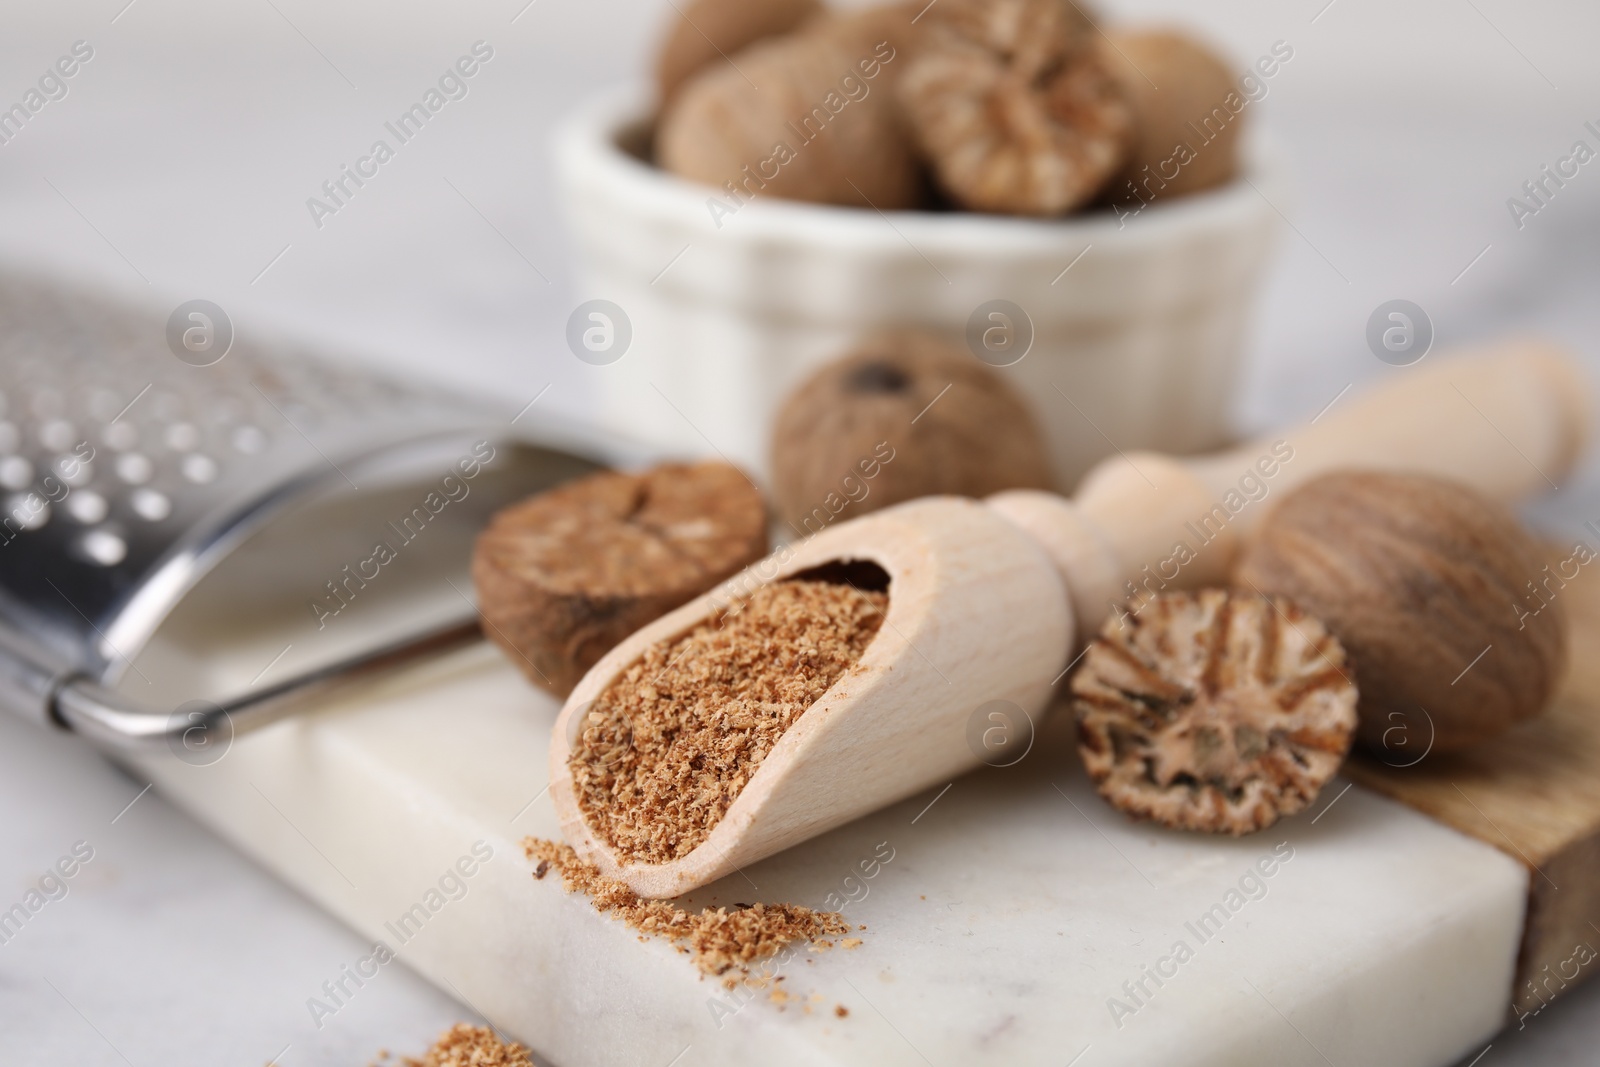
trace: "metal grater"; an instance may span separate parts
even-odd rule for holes
[[[640,454],[541,417],[536,442],[510,416],[458,397],[320,363],[295,349],[236,340],[209,366],[169,346],[167,322],[82,293],[0,275],[0,705],[38,722],[67,726],[113,747],[165,741],[184,759],[217,749],[217,740],[283,715],[308,692],[477,637],[468,568],[472,536],[498,507],[606,463],[639,462]]]

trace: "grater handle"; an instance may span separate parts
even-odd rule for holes
[[[52,707],[56,694],[72,673],[67,663],[31,637],[11,626],[0,623],[0,708],[41,726],[54,725]]]
[[[230,741],[237,734],[264,726],[302,709],[308,700],[362,679],[475,643],[483,636],[474,615],[295,677],[263,691],[197,711],[164,712],[140,707],[122,695],[81,676],[56,682],[40,716],[27,715],[37,721],[60,723],[104,748],[127,751],[164,744],[178,754]]]

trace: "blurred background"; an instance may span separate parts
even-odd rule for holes
[[[666,0],[520,0],[442,5],[274,1],[219,7],[146,0],[59,4],[8,11],[0,44],[8,101],[80,38],[96,49],[69,89],[0,151],[0,258],[58,274],[93,279],[164,308],[199,295],[228,309],[242,335],[270,332],[313,338],[339,353],[512,402],[554,383],[541,404],[582,415],[593,370],[568,357],[560,333],[573,304],[567,240],[553,196],[548,136],[562,117],[601,87],[643,82]],[[1291,167],[1280,246],[1250,339],[1248,382],[1238,412],[1251,426],[1315,410],[1347,382],[1378,370],[1361,338],[1376,305],[1399,297],[1419,303],[1434,320],[1437,346],[1528,327],[1582,345],[1600,310],[1587,299],[1600,266],[1600,172],[1585,170],[1519,232],[1505,203],[1600,119],[1599,8],[1554,0],[1427,0],[1396,5],[1363,0],[1242,1],[1204,4],[1103,3],[1117,20],[1174,20],[1211,38],[1241,70],[1281,39],[1295,51],[1249,118]],[[341,212],[316,229],[304,202],[381,133],[381,127],[479,38],[496,52],[469,89]]]
[[[10,104],[80,39],[94,56],[0,153],[0,266],[103,286],[160,311],[197,297],[226,307],[240,336],[288,335],[340,356],[520,406],[549,387],[540,404],[581,419],[592,402],[595,369],[571,357],[562,334],[576,294],[546,143],[556,122],[602,87],[641,82],[669,0],[503,0],[449,4],[253,0],[225,5],[159,0],[8,4],[0,18],[0,103]],[[1247,373],[1235,409],[1243,429],[1312,415],[1344,386],[1382,371],[1363,340],[1372,309],[1397,297],[1418,303],[1433,319],[1437,347],[1527,330],[1563,340],[1600,367],[1600,162],[1584,168],[1520,229],[1506,202],[1600,123],[1600,6],[1560,0],[1216,0],[1210,3],[1104,2],[1102,12],[1123,21],[1175,21],[1208,37],[1241,69],[1281,39],[1295,51],[1250,119],[1289,166],[1279,245],[1248,336]],[[445,1023],[471,1014],[399,969],[321,1031],[310,1026],[301,1003],[319,980],[364,950],[353,936],[150,795],[109,828],[104,823],[139,788],[70,740],[31,731],[0,774],[0,886],[20,892],[91,817],[104,849],[49,925],[0,950],[0,1058],[8,1062],[265,1062],[290,1043],[282,1064],[362,1063],[381,1046],[419,1048]],[[319,230],[304,202],[478,39],[495,50],[469,90]],[[1482,1063],[1591,1063],[1600,991],[1591,986],[1492,1050]],[[1600,492],[1578,485],[1534,514],[1551,531],[1600,516]]]

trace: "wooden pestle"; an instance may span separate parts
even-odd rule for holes
[[[778,551],[737,578],[637,631],[601,659],[572,692],[557,721],[550,753],[550,792],[565,835],[580,857],[647,897],[672,897],[978,766],[984,753],[969,743],[969,719],[988,701],[1007,700],[1035,719],[1050,701],[1073,654],[1109,613],[1131,596],[1226,583],[1239,548],[1279,494],[1328,470],[1346,466],[1406,470],[1457,479],[1507,503],[1557,484],[1582,454],[1589,428],[1589,385],[1570,357],[1550,345],[1523,341],[1387,372],[1392,379],[1363,395],[1343,397],[1311,423],[1225,453],[1187,460],[1142,453],[1111,458],[1089,474],[1072,501],[1042,491],[1007,492],[984,501],[939,496],[912,501],[834,526]],[[874,563],[888,579],[889,603],[882,626],[857,664],[785,732],[705,841],[677,860],[661,864],[626,864],[587,826],[577,802],[567,763],[589,703],[650,646],[678,636],[760,585],[841,562]]]
[[[1591,423],[1589,383],[1570,357],[1556,346],[1526,340],[1438,358],[1421,366],[1386,370],[1389,380],[1365,393],[1340,398],[1311,423],[1222,453],[1183,459],[1138,452],[1106,460],[1087,475],[1071,501],[1052,493],[1025,491],[1001,493],[986,502],[1030,533],[1052,555],[1068,587],[1083,643],[1115,605],[1147,591],[1226,584],[1241,548],[1270,509],[1271,498],[1333,469],[1356,467],[1411,471],[1459,480],[1498,500],[1509,503],[1556,487],[1584,449]],[[1170,561],[1180,542],[1198,552],[1173,580]],[[1237,513],[1215,513],[1231,489],[1247,502]],[[1251,472],[1266,494],[1251,501],[1239,484]],[[1286,463],[1272,453],[1280,440],[1293,454]],[[1274,475],[1263,475],[1262,458],[1277,461]]]

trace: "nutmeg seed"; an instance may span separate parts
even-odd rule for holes
[[[667,463],[637,474],[605,471],[555,487],[497,512],[477,539],[471,569],[486,634],[533,683],[563,699],[600,657],[632,632],[760,558],[767,550],[766,509],[760,494],[742,472],[724,463],[709,462],[690,465]]]
[[[862,8],[828,9],[805,25],[799,32],[829,36],[858,50],[864,48],[869,52],[882,42],[894,51],[895,58],[886,72],[893,78],[904,68],[908,50],[913,54],[919,47],[924,35],[924,27],[919,25],[918,16],[925,6],[925,0],[897,0],[891,3]]]
[[[1235,579],[1246,590],[1287,597],[1323,620],[1350,653],[1360,691],[1360,737],[1367,746],[1385,755],[1420,757],[1428,746],[1440,751],[1460,748],[1491,737],[1542,711],[1559,683],[1566,660],[1566,620],[1558,598],[1533,615],[1524,608],[1530,582],[1540,577],[1545,560],[1537,543],[1504,508],[1463,485],[1421,476],[1371,472],[1338,472],[1321,477],[1288,495],[1267,517],[1256,541],[1247,548]]]
[[[664,107],[688,79],[702,68],[715,62],[725,61],[757,40],[789,32],[824,10],[819,0],[692,0],[678,8],[658,53],[656,71],[658,99]]]
[[[893,80],[904,60],[887,38],[871,45],[825,21],[812,31],[763,40],[735,55],[733,65],[710,65],[691,78],[662,117],[656,143],[658,163],[670,172],[717,188],[712,215],[721,224],[720,211],[732,214],[749,200],[770,197],[889,210],[908,209],[921,201],[923,176],[893,93]]]
[[[1029,410],[1004,379],[964,350],[934,335],[914,330],[891,330],[867,339],[842,357],[820,368],[788,396],[775,419],[771,456],[772,480],[780,517],[800,533],[817,530],[835,517],[850,518],[905,500],[933,494],[984,496],[1008,489],[1051,487],[1050,469],[1042,436]]]
[[[1107,620],[1070,682],[1080,753],[1098,792],[1119,811],[1175,828],[1240,835],[1257,831],[1307,807],[1343,763],[1357,725],[1357,692],[1346,668],[1346,653],[1320,622],[1290,602],[1208,588],[1197,592],[1169,592]]]
[[[1232,180],[1238,169],[1238,148],[1247,100],[1240,95],[1228,68],[1210,49],[1182,32],[1159,30],[1109,30],[1099,43],[1101,55],[1133,107],[1134,129],[1133,143],[1120,173],[1105,191],[1114,202],[1142,203],[1179,196],[1218,186]]]
[[[948,0],[928,12],[926,33],[898,88],[918,146],[928,160],[940,187],[961,206],[974,211],[1043,216],[1058,216],[1089,201],[1121,167],[1132,128],[1132,111],[1119,85],[1092,42],[1093,25],[1072,0]]]

